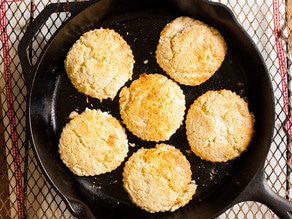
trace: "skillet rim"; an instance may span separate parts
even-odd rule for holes
[[[35,142],[33,138],[32,137],[35,153],[37,154],[39,162],[40,162],[42,168],[45,173],[46,176],[49,177],[49,181],[51,181],[51,182],[57,190],[58,191],[60,192],[58,188],[49,176],[49,175],[46,170],[42,163],[36,148],[35,147]],[[39,68],[39,64],[41,63],[45,53],[46,49],[45,48],[44,53],[39,60],[38,67],[37,67],[35,72],[36,72],[34,76],[32,85],[34,85],[35,81],[35,78],[37,74],[37,69]],[[29,109],[29,118],[30,130],[32,134],[31,123],[31,112]],[[33,89],[30,90],[31,91],[29,97],[30,95],[29,107],[31,110],[31,98]],[[71,205],[71,203],[70,201],[66,199],[67,200],[67,204]],[[51,44],[51,42],[50,41],[47,45],[49,48]],[[267,154],[269,150],[269,147],[267,147],[266,151]],[[256,49],[258,48],[253,44],[253,41],[250,42],[255,46],[255,50]],[[52,36],[52,40],[56,37],[54,36],[56,35]],[[274,114],[274,109],[272,109],[272,114]],[[271,128],[272,132],[273,132],[274,128]],[[63,196],[64,198],[64,196],[61,192],[61,196]],[[272,86],[270,86],[272,92]],[[72,197],[72,200],[74,200],[74,197]],[[264,70],[267,72],[267,69]],[[262,57],[260,56],[259,56],[260,58]],[[273,92],[270,93],[273,94]],[[72,208],[72,207],[73,206],[69,207]],[[61,26],[60,29],[62,28]],[[262,63],[264,63],[263,61]],[[33,88],[33,86],[31,87]],[[274,107],[274,104],[273,105]]]

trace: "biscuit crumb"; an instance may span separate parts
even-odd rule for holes
[[[74,119],[78,114],[78,112],[74,111],[72,111],[69,115],[69,119]]]
[[[129,143],[130,148],[131,147],[135,147],[137,145],[134,143]]]

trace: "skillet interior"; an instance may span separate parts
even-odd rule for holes
[[[235,199],[246,186],[263,162],[268,151],[273,127],[273,97],[270,79],[262,60],[254,45],[234,20],[226,8],[216,4],[199,1],[144,1],[125,1],[121,0],[112,2],[105,0],[93,5],[64,25],[52,39],[40,60],[37,68],[30,95],[29,110],[29,120],[34,149],[42,167],[49,180],[66,199],[84,203],[99,218],[112,218],[117,215],[121,218],[155,218],[182,218],[186,217],[201,218],[211,217],[221,212]],[[201,20],[218,29],[227,41],[228,53],[221,67],[212,78],[203,84],[195,87],[181,86],[186,96],[187,108],[200,95],[208,90],[231,89],[248,100],[250,109],[254,113],[256,120],[255,127],[256,131],[248,150],[239,158],[226,163],[212,163],[201,160],[193,154],[185,153],[189,148],[186,138],[184,125],[173,135],[168,143],[180,148],[192,165],[193,179],[198,183],[198,190],[192,201],[185,207],[173,213],[148,214],[133,205],[122,187],[121,174],[124,163],[117,169],[110,173],[92,177],[77,177],[68,170],[59,158],[58,149],[58,140],[62,129],[69,120],[68,115],[73,111],[81,112],[86,108],[98,108],[104,111],[110,111],[112,115],[120,119],[118,108],[118,97],[112,101],[106,100],[101,103],[97,100],[78,93],[67,77],[63,65],[66,54],[71,46],[80,36],[84,32],[90,29],[101,27],[113,28],[122,35],[132,48],[136,62],[134,68],[133,81],[143,72],[165,74],[155,61],[155,51],[160,32],[167,22],[181,15],[187,15]],[[153,147],[155,143],[142,141],[127,131],[129,142],[135,143],[136,147],[130,147],[129,156],[141,146],[146,147]]]

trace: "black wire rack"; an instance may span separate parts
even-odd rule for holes
[[[0,4],[1,30],[0,50],[1,54],[0,65],[0,97],[1,101],[0,122],[0,206],[0,218],[74,218],[70,213],[65,204],[56,192],[46,180],[34,156],[28,137],[26,122],[27,117],[26,113],[28,89],[24,82],[24,78],[17,50],[19,42],[29,25],[45,7],[51,3],[61,3],[61,1],[48,0],[44,1],[24,0],[20,1],[2,0]],[[248,0],[244,1],[238,0],[221,0],[220,2],[227,5],[234,13],[238,20],[249,34],[261,52],[271,77],[275,96],[276,114],[274,137],[265,165],[265,174],[269,185],[277,194],[291,201],[292,193],[291,187],[290,124],[290,63],[289,47],[287,39],[290,31],[287,27],[287,2],[283,1]],[[40,28],[29,50],[31,61],[34,65],[46,44],[56,31],[72,14],[68,8],[68,11],[52,14],[47,21]],[[278,218],[265,206],[256,202],[241,202],[225,212],[218,218]]]

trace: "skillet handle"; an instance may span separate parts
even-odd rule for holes
[[[237,202],[244,201],[251,201],[249,200],[257,201],[265,205],[273,211],[279,218],[284,219],[292,219],[292,202],[288,201],[288,200],[281,197],[274,192],[269,186],[265,178],[264,171],[264,170],[263,166],[252,180],[248,186],[243,192],[240,196],[241,201],[237,200]]]
[[[94,219],[96,218],[92,213],[90,209],[83,203],[80,202],[80,201],[73,199],[75,198],[70,198],[70,200],[66,199],[65,201],[67,201],[67,207],[68,205],[73,215],[81,219]]]
[[[20,41],[18,48],[18,53],[19,57],[26,84],[30,91],[32,81],[34,76],[35,68],[37,65],[32,63],[31,56],[29,51],[35,37],[37,37],[38,32],[41,28],[46,22],[53,13],[70,12],[72,17],[87,7],[95,3],[97,1],[95,0],[91,1],[74,2],[58,3],[53,3],[46,6],[43,10],[28,27],[25,33]],[[45,52],[46,48],[45,49],[41,52]]]
[[[30,24],[25,33],[20,41],[18,48],[18,53],[27,88],[29,90],[31,89],[31,85],[34,77],[35,70],[38,64],[39,63],[33,64],[29,51],[34,39],[37,37],[38,32],[41,28],[46,22],[53,13],[67,12],[71,12],[71,17],[73,17],[87,7],[95,3],[98,0],[92,0],[92,1],[57,3],[50,4],[44,8],[44,10],[36,17],[34,21]],[[76,197],[72,197],[72,194],[75,195],[75,191],[72,191],[70,186],[63,184],[56,185],[51,183],[53,187],[62,197],[71,213],[75,216],[79,218],[86,218],[91,219],[95,218],[95,217],[87,206]],[[45,47],[42,52],[44,53],[47,49]],[[61,189],[59,188],[64,187]]]

